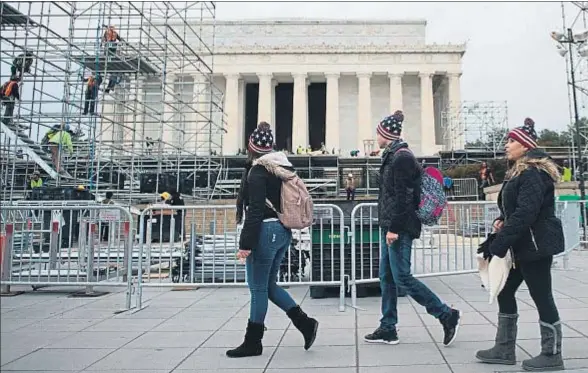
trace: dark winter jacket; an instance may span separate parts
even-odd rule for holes
[[[504,221],[504,225],[497,234],[495,239],[490,246],[491,253],[502,258],[511,247],[516,260],[530,261],[554,255],[564,251],[564,238],[562,224],[555,214],[555,184],[560,178],[557,166],[543,151],[536,149],[528,152],[526,156],[516,162],[507,175],[508,180],[504,182],[498,198],[498,204],[501,214],[500,220]]]
[[[239,249],[244,250],[254,250],[258,249],[258,245],[261,225],[265,219],[273,218],[277,218],[277,214],[266,204],[266,198],[269,200],[277,211],[281,213],[281,198],[282,180],[269,171],[268,168],[277,167],[283,167],[291,171],[295,170],[283,152],[275,152],[264,155],[256,160],[249,173],[247,179],[247,195],[245,196],[247,208],[242,231],[240,236]]]
[[[249,172],[252,166],[250,162],[248,162],[245,167],[241,180],[236,202],[236,206],[237,210],[236,215],[236,223],[239,224],[242,222],[243,214],[247,207],[248,202],[246,197],[248,194],[248,185],[247,180]]]
[[[405,233],[414,239],[420,237],[421,231],[421,223],[417,216],[416,212],[420,197],[420,185],[422,170],[413,154],[408,151],[397,151],[402,148],[409,148],[404,141],[394,141],[384,152],[382,156],[382,163],[380,169],[378,205],[378,212],[379,226],[385,230],[396,234]]]

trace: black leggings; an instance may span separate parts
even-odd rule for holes
[[[517,314],[517,305],[515,297],[515,293],[524,280],[527,285],[528,289],[538,311],[540,320],[546,323],[552,324],[559,321],[558,311],[553,297],[552,288],[551,268],[554,257],[548,257],[536,261],[526,262],[516,262],[514,267],[510,272],[505,285],[503,289],[497,297],[500,313],[509,314]]]

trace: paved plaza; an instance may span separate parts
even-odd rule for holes
[[[369,345],[362,341],[362,336],[377,326],[379,315],[379,298],[358,298],[358,311],[348,306],[345,312],[338,312],[336,299],[311,299],[307,288],[289,289],[306,311],[320,321],[319,335],[311,351],[303,351],[301,337],[285,316],[272,306],[269,311],[263,356],[243,359],[227,359],[224,351],[241,343],[248,314],[248,294],[246,289],[204,289],[185,291],[147,289],[144,296],[148,307],[134,314],[113,312],[124,307],[124,292],[113,288],[110,294],[96,298],[72,298],[62,289],[49,288],[13,297],[1,297],[1,372],[97,372],[122,373],[216,372],[257,373],[261,372],[372,373],[472,373],[520,371],[520,366],[506,367],[477,364],[474,357],[475,350],[491,346],[494,337],[497,307],[486,303],[487,296],[475,275],[425,279],[426,283],[446,301],[465,313],[457,342],[445,349],[440,342],[442,331],[440,325],[412,300],[402,298],[399,305],[399,335],[402,342],[397,346]],[[564,353],[568,372],[588,372],[588,250],[572,254],[569,270],[563,270],[559,259],[554,271],[556,296],[564,326]],[[520,325],[517,358],[521,360],[539,351],[539,336],[538,317],[526,289],[519,292]]]

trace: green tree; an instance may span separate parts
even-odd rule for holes
[[[538,137],[538,144],[543,147],[566,147],[571,146],[571,135],[570,131],[565,131],[559,132],[547,129],[544,129],[539,132]]]

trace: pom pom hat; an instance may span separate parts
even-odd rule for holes
[[[273,144],[274,140],[270,126],[267,122],[260,122],[257,127],[252,133],[249,138],[248,146],[249,150],[255,153],[262,154],[266,154],[272,152],[274,143]]]
[[[525,118],[523,127],[518,127],[512,130],[508,133],[507,138],[510,138],[518,142],[522,145],[528,149],[533,149],[538,147],[537,140],[538,136],[534,128],[534,121],[530,118]]]
[[[382,137],[388,140],[395,140],[399,139],[401,135],[404,116],[402,111],[398,110],[393,114],[385,118],[378,124],[377,131]]]

